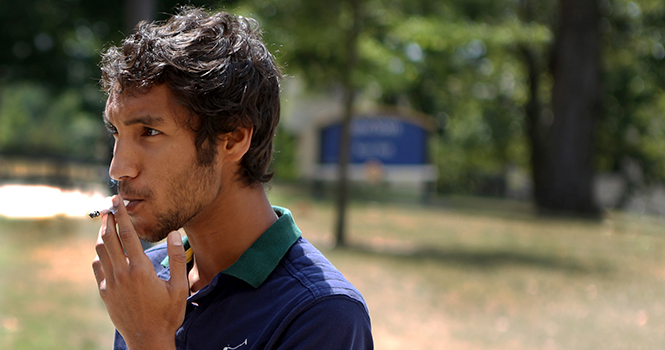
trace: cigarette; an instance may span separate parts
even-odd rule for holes
[[[112,209],[104,209],[100,211],[92,211],[88,213],[88,216],[93,219],[98,217],[102,215],[103,214],[110,212],[112,213],[113,212]]]
[[[88,216],[93,219],[108,213],[112,213],[115,214],[115,212],[112,206],[108,208],[100,210],[95,210],[88,213]],[[126,206],[129,202],[128,200],[123,200],[124,205]],[[110,197],[106,198],[110,201]]]

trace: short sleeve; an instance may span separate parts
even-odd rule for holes
[[[275,348],[281,350],[309,349],[326,350],[337,350],[341,349],[358,350],[373,350],[373,343],[370,319],[364,304],[347,296],[336,295],[320,299],[299,313],[290,323],[284,331]]]

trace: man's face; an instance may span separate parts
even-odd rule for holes
[[[111,178],[118,181],[118,191],[123,200],[129,200],[127,207],[128,212],[140,237],[146,241],[155,242],[165,238],[170,231],[178,229],[191,220],[215,199],[221,190],[221,180],[214,163],[208,166],[200,166],[197,162],[194,132],[184,124],[188,112],[175,101],[169,89],[164,85],[153,86],[147,93],[125,94],[114,94],[108,98],[105,113],[105,123],[115,139],[114,154],[109,171]]]

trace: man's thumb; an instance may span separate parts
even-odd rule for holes
[[[169,282],[172,289],[177,290],[183,288],[186,292],[188,288],[187,263],[186,254],[181,237],[179,232],[173,231],[168,235],[167,242],[167,251],[169,258],[170,279]]]

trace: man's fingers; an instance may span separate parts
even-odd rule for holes
[[[97,243],[95,248],[97,253],[97,257],[93,260],[92,266],[94,274],[100,294],[101,295],[105,294],[106,284],[106,277],[105,270],[112,274],[113,269],[105,247],[102,239],[102,235],[103,225],[99,231]]]
[[[169,282],[172,291],[182,292],[184,297],[186,297],[189,288],[187,272],[187,267],[186,254],[179,231],[173,231],[168,235],[167,244],[167,251],[169,258],[169,267],[171,276]]]
[[[119,269],[127,265],[125,253],[115,228],[115,219],[113,214],[108,214],[103,217],[101,231],[100,235],[102,239],[102,243],[98,242],[97,247],[98,254],[101,259],[103,254],[106,254],[108,258],[109,264],[102,260],[103,265],[108,274],[109,269]]]
[[[120,197],[116,195],[112,199],[115,220],[118,226],[118,236],[119,236],[127,256],[130,260],[141,259],[145,256],[142,245],[131,220],[124,204]]]
[[[112,275],[113,267],[112,263],[110,259],[103,240],[102,236],[104,233],[105,227],[104,222],[106,222],[107,218],[103,216],[103,223],[99,230],[98,239],[95,248],[97,255],[97,257],[93,263],[93,267],[94,269],[96,264],[102,271],[106,271],[106,274]]]
[[[93,261],[92,266],[93,270],[96,281],[98,286],[100,286],[100,283],[105,279],[105,275],[102,268],[101,263],[98,257]]]

